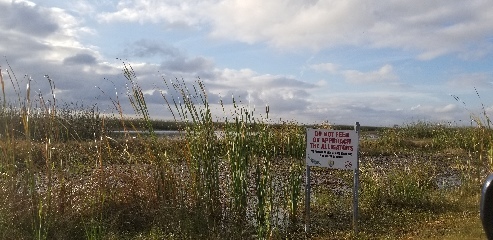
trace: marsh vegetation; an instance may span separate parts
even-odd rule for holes
[[[308,236],[304,231],[305,126],[294,122],[272,122],[261,114],[257,115],[233,100],[233,110],[224,110],[226,118],[218,120],[212,115],[204,84],[199,79],[191,86],[180,80],[166,81],[167,86],[180,94],[181,101],[163,94],[163,107],[176,118],[170,122],[153,121],[148,112],[144,95],[130,66],[124,64],[123,73],[129,87],[127,94],[138,118],[127,119],[117,99],[113,101],[116,114],[112,116],[100,114],[96,107],[60,104],[53,93],[55,89],[50,78],[46,79],[52,90],[51,94],[33,96],[30,89],[21,90],[14,75],[2,80],[3,101],[0,117],[0,239],[275,239],[312,237],[317,239],[440,238],[444,236],[482,237],[478,208],[481,183],[491,169],[493,158],[493,134],[488,116],[478,117],[475,126],[467,127],[421,122],[390,128],[362,128],[360,146],[360,233],[355,237],[352,226],[352,172],[312,168],[312,202],[311,231]],[[183,132],[177,138],[157,137],[155,130],[159,124]],[[18,99],[6,99],[5,87],[13,87]],[[132,134],[128,132],[143,130],[149,134]],[[338,127],[322,124],[312,127],[331,128]],[[462,226],[474,229],[464,233]],[[114,129],[124,132],[115,136]]]

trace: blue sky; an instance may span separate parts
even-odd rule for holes
[[[204,81],[214,114],[220,121],[224,115],[218,103],[222,98],[230,109],[231,96],[254,110],[259,118],[265,117],[265,104],[270,106],[269,121],[290,120],[306,123],[354,124],[357,120],[363,125],[386,126],[422,121],[468,125],[471,121],[471,113],[481,115],[482,103],[489,115],[493,114],[493,3],[485,0],[461,1],[395,1],[319,0],[301,1],[289,0],[251,1],[231,0],[130,0],[14,1],[0,0],[0,6],[4,13],[0,17],[0,53],[5,57],[0,63],[4,80],[8,79],[7,70],[9,62],[23,87],[30,76],[37,93],[49,94],[49,86],[43,76],[47,74],[55,81],[57,102],[77,103],[89,106],[97,105],[100,111],[110,114],[116,112],[109,99],[118,93],[126,113],[132,115],[133,111],[125,100],[125,79],[122,74],[122,59],[131,64],[145,93],[152,117],[169,120],[171,116],[160,94],[161,89],[168,97],[173,97],[172,91],[167,91],[162,79],[182,78],[191,84],[199,77]],[[9,100],[15,101],[16,97],[10,81],[6,81]],[[456,101],[452,95],[457,96],[466,104]]]

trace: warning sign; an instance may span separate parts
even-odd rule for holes
[[[311,166],[316,166],[340,169],[355,170],[358,158],[357,154],[359,141],[357,132],[353,130],[338,130],[316,129],[307,129],[306,165]]]

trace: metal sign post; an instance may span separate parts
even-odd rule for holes
[[[306,170],[305,183],[306,181],[305,188],[305,232],[307,233],[309,232],[310,218],[310,175],[310,166],[308,165],[306,165]]]
[[[354,174],[353,193],[353,227],[355,235],[359,234],[358,233],[358,205],[359,177],[359,145],[360,144],[356,145],[356,155],[357,160],[356,162],[356,166],[354,170]],[[359,143],[360,133],[360,126],[359,122],[356,122],[354,129],[355,130],[357,134],[358,141]]]
[[[335,169],[350,170],[354,170],[353,199],[353,225],[355,234],[358,234],[358,200],[359,178],[359,139],[360,125],[357,121],[353,130],[339,130],[317,129],[307,129],[306,137],[307,141],[306,152],[305,202],[305,232],[308,233],[310,228],[310,179],[310,166],[326,167]]]

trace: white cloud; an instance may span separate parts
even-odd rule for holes
[[[395,83],[400,78],[394,73],[392,65],[388,64],[384,65],[380,69],[373,71],[367,72],[363,72],[355,70],[341,70],[339,65],[331,63],[322,63],[320,64],[314,64],[309,66],[309,68],[318,71],[324,71],[328,72],[332,74],[339,74],[343,76],[347,82],[355,84],[364,84],[383,83],[387,83],[391,82]]]
[[[410,110],[412,111],[416,110],[422,106],[419,104],[418,105],[411,107]]]
[[[213,7],[210,16],[213,23],[213,30],[211,35],[215,37],[229,38],[250,43],[267,41],[270,45],[280,48],[296,48],[301,47],[305,48],[318,49],[336,44],[347,44],[356,43],[359,39],[351,37],[357,32],[368,28],[371,23],[365,14],[358,14],[362,9],[357,5],[367,5],[352,1],[282,1],[278,0],[265,2],[260,0],[246,1],[234,0],[236,1],[225,1]]]
[[[435,112],[438,113],[448,113],[456,111],[458,109],[457,105],[453,104],[448,104],[448,105],[441,107],[439,107],[435,108]]]
[[[316,64],[309,66],[311,69],[318,71],[325,71],[330,73],[335,74],[338,72],[340,66],[336,64],[330,63],[323,63],[319,64]]]
[[[212,102],[218,102],[220,98],[226,103],[231,104],[231,97],[234,97],[237,103],[248,104],[252,106],[262,107],[269,104],[271,112],[269,116],[277,118],[284,116],[296,116],[302,111],[310,105],[310,97],[309,90],[315,87],[315,85],[303,82],[289,76],[280,75],[260,74],[250,69],[243,69],[239,70],[229,69],[216,69],[213,78],[205,81],[207,88],[211,93],[210,97]]]
[[[438,119],[452,119],[452,114],[462,111],[464,110],[462,109],[461,109],[455,104],[437,105],[423,104],[419,104],[410,108],[411,111],[421,115],[425,115],[438,117]]]
[[[383,82],[394,81],[398,79],[397,75],[393,72],[393,68],[391,65],[387,64],[387,65],[382,66],[379,70],[370,72],[362,72],[355,70],[347,70],[342,72],[342,73],[348,82],[357,84],[360,83],[379,83]]]
[[[447,83],[447,87],[456,94],[463,91],[470,92],[474,90],[474,88],[479,89],[493,89],[493,84],[492,80],[493,78],[492,74],[488,73],[482,73],[479,72],[475,73],[459,74],[452,77]]]
[[[475,58],[483,56],[493,50],[493,43],[489,40],[493,34],[493,1],[475,0],[465,2],[443,0],[426,2],[379,0],[364,1],[352,0],[322,0],[316,1],[276,0],[265,1],[259,0],[195,0],[191,1],[171,0],[164,1],[152,0],[129,0],[119,2],[113,11],[105,12],[99,15],[99,20],[104,22],[121,21],[164,23],[169,27],[196,26],[210,26],[210,36],[217,38],[234,40],[252,44],[262,42],[281,49],[309,49],[318,50],[335,46],[358,46],[384,48],[395,48],[417,51],[417,57],[424,60],[429,60],[448,53],[456,53],[465,58]]]
[[[79,41],[80,35],[93,33],[93,30],[83,25],[82,22],[62,9],[58,8],[47,8],[30,3],[14,1],[10,3],[0,3],[5,12],[0,18],[0,34],[5,37],[0,48],[2,54],[8,57],[13,56],[28,62],[41,61],[45,61],[61,63],[65,58],[74,56],[79,53],[88,53],[99,58],[98,52],[86,46]]]
[[[192,26],[201,22],[210,5],[217,1],[199,0],[186,1],[176,0],[163,1],[157,0],[142,0],[128,1],[119,1],[114,12],[106,12],[99,14],[98,19],[103,22],[123,21],[124,22],[138,22],[142,24],[147,22],[156,23],[163,22],[171,26]]]
[[[241,89],[269,89],[286,88],[309,89],[314,87],[314,85],[306,82],[300,81],[291,76],[279,75],[264,74],[260,74],[250,69],[243,69],[239,70],[231,69],[225,69],[221,70],[216,70],[215,79],[211,83],[231,88],[231,87]]]
[[[170,26],[197,26],[201,24],[211,27],[211,37],[230,39],[252,44],[262,42],[281,49],[296,49],[300,48],[317,50],[335,46],[368,46],[380,48],[395,48],[416,51],[419,58],[426,60],[450,53],[455,53],[468,58],[481,56],[493,50],[493,43],[489,40],[493,32],[493,1],[475,0],[465,2],[444,0],[423,2],[380,0],[363,1],[353,0],[322,0],[316,1],[276,0],[265,1],[259,0],[198,0],[188,1],[170,0],[166,1],[150,0],[125,0],[118,3],[115,11],[102,13],[98,19],[105,22],[116,21],[151,22],[156,23],[163,22]]]
[[[493,4],[485,1],[477,1],[459,4],[453,1],[441,1],[430,3],[383,1],[367,1],[363,3],[359,1],[318,1],[314,3],[310,3],[295,1],[269,1],[268,5],[264,7],[264,1],[252,1],[246,6],[240,1],[229,1],[215,8],[216,12],[212,17],[214,24],[213,35],[226,38],[230,38],[251,43],[261,41],[267,42],[275,46],[284,48],[305,47],[318,49],[338,45],[352,45],[369,44],[376,47],[383,47],[415,49],[422,52],[419,56],[424,59],[429,59],[450,52],[462,52],[467,50],[466,42],[486,42],[485,38],[493,33],[493,24],[488,13],[493,8]],[[265,11],[254,11],[255,7],[261,8]],[[253,19],[249,15],[251,11],[255,12]]]

